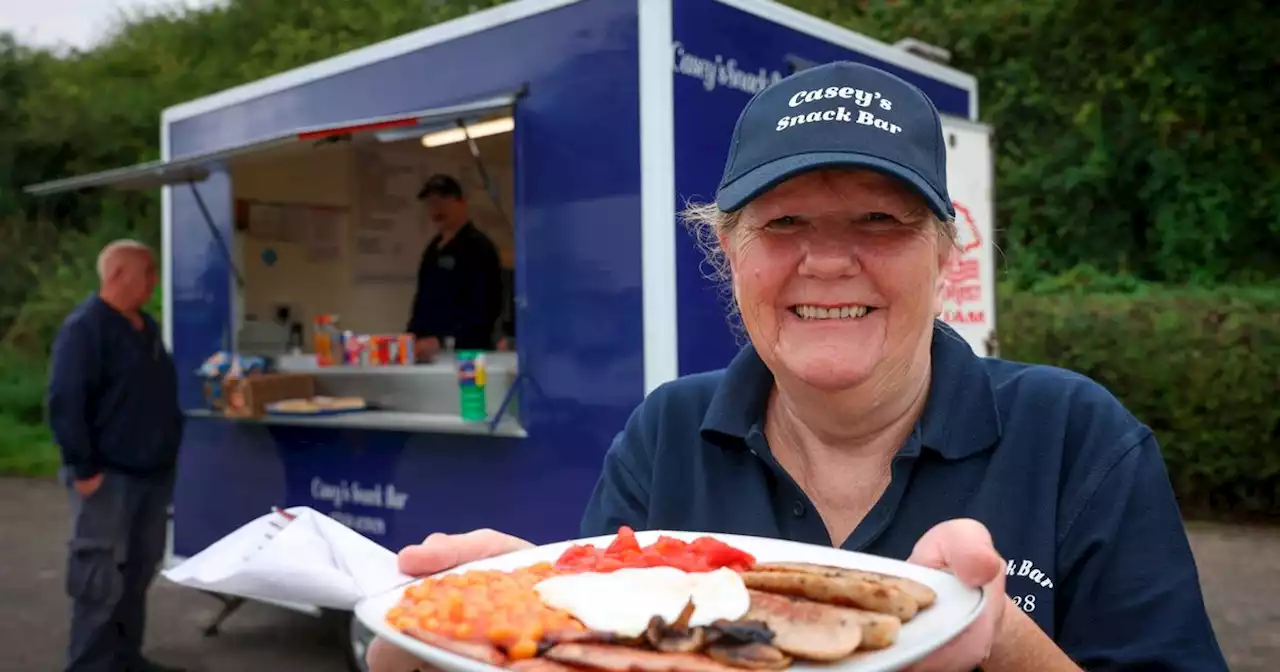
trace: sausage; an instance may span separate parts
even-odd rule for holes
[[[759,563],[752,567],[751,571],[775,571],[809,573],[827,577],[837,577],[878,582],[893,586],[910,596],[917,604],[920,609],[930,607],[936,600],[936,592],[928,586],[912,579],[873,572],[810,563],[790,562],[773,562],[771,563]]]
[[[750,607],[745,619],[763,621],[774,633],[773,646],[786,653],[799,658],[818,661],[836,661],[853,653],[862,641],[862,620],[856,612],[836,606],[760,591],[750,590]]]
[[[891,615],[903,621],[910,620],[918,611],[918,604],[906,593],[885,583],[844,577],[828,577],[810,573],[775,571],[754,572],[741,573],[745,584],[750,589],[798,597],[838,606],[854,607]]]

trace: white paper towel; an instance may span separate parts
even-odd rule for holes
[[[248,523],[177,566],[162,573],[167,579],[183,586],[253,599],[273,600],[328,608],[350,610],[362,599],[411,582],[413,578],[398,571],[396,554],[333,519],[308,507],[295,507],[282,512],[273,512]]]

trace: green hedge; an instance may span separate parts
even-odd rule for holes
[[[5,252],[11,252],[11,264],[0,263],[0,277],[24,284],[25,300],[17,309],[7,310],[0,304],[0,475],[47,476],[56,472],[59,458],[45,419],[44,401],[49,351],[52,340],[63,320],[98,285],[94,261],[102,247],[112,239],[124,237],[135,238],[156,246],[158,234],[153,227],[135,227],[109,209],[104,209],[102,218],[90,232],[65,231],[41,240],[48,248],[38,253],[34,245],[14,252],[0,247],[0,262],[4,262]],[[39,230],[36,223],[5,222],[0,219],[0,231],[47,234],[49,229]],[[159,320],[161,305],[158,291],[147,308]]]
[[[1159,439],[1177,492],[1188,513],[1216,512],[1280,518],[1280,288],[1160,289],[1133,285],[1102,294],[1048,286],[1044,292],[1002,292],[997,318],[1002,358],[1056,365],[1086,374],[1108,387],[1139,419],[1152,427]]]
[[[0,476],[47,476],[56,473],[59,463],[59,455],[44,418],[44,398],[46,374],[44,358],[20,352],[11,347],[0,346]]]

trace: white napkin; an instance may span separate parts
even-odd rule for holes
[[[395,554],[344,525],[308,507],[295,507],[282,512],[273,512],[248,523],[177,566],[162,572],[167,579],[183,586],[242,597],[350,610],[362,599],[411,582],[413,578],[399,572]]]

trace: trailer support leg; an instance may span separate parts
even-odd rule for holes
[[[214,619],[203,631],[204,636],[209,637],[217,636],[220,632],[220,627],[222,623],[239,609],[244,604],[246,600],[240,597],[223,595],[215,593],[205,593],[219,600],[223,605],[221,610]]]

